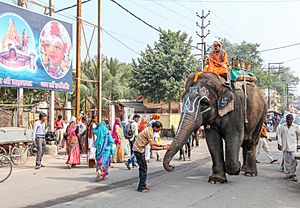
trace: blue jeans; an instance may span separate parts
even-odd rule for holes
[[[134,167],[135,165],[135,155],[132,149],[133,148],[134,140],[132,141],[128,141],[130,142],[130,146],[131,156],[127,161],[127,162],[130,166],[131,162]]]
[[[147,163],[145,157],[145,153],[143,153],[135,152],[136,158],[137,158],[137,162],[139,166],[139,181],[138,188],[137,190],[139,191],[143,191],[146,186],[147,174]]]

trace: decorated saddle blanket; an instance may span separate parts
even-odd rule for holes
[[[244,80],[244,76],[245,76],[245,80],[249,82],[252,82],[256,81],[256,77],[253,72],[242,70],[244,69],[240,69],[232,68],[230,71],[230,80],[233,81],[242,81]],[[244,73],[245,71],[245,75]]]

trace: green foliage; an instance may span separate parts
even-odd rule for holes
[[[136,90],[141,95],[153,102],[158,102],[163,101],[167,102],[178,101],[183,90],[186,79],[189,73],[193,71],[197,71],[200,67],[195,58],[191,53],[191,46],[192,40],[186,33],[161,30],[158,42],[155,42],[153,47],[149,46],[141,53],[141,57],[136,60],[138,61],[133,60],[133,75],[131,80],[130,78],[130,87]]]
[[[222,48],[226,50],[228,54],[229,63],[231,63],[232,58],[238,57],[246,61],[251,62],[253,72],[254,72],[257,78],[257,82],[256,83],[260,88],[264,89],[269,87],[278,91],[280,95],[284,95],[284,90],[287,83],[292,82],[298,84],[299,80],[298,78],[294,76],[292,72],[287,68],[283,69],[278,74],[278,71],[273,71],[271,70],[269,74],[267,69],[263,68],[263,60],[260,56],[260,54],[258,51],[259,44],[255,43],[247,43],[244,41],[239,44],[235,43],[231,43],[226,39],[222,39],[223,43]]]
[[[37,103],[41,101],[49,100],[49,92],[44,90],[28,89],[24,88],[23,94],[24,96],[24,104],[33,104]],[[1,93],[0,99],[0,103],[3,104],[17,104],[17,88],[0,88],[0,95]]]
[[[121,63],[118,59],[112,58],[102,57],[102,100],[103,106],[107,106],[109,100],[111,101],[119,99],[131,99],[132,95],[132,90],[129,89],[128,85],[129,79],[131,75],[132,69],[132,65],[130,64]],[[81,106],[84,106],[85,98],[95,105],[97,104],[97,88],[98,72],[96,62],[96,57],[85,64],[86,65],[82,64],[82,70],[81,79],[82,79],[80,87],[81,93]],[[74,104],[75,101],[75,74],[73,74],[73,93],[71,99]],[[83,80],[91,80],[94,82],[86,81]]]

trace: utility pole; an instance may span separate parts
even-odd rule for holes
[[[81,15],[82,5],[82,0],[77,0],[77,30],[76,49],[76,89],[75,91],[76,95],[75,108],[75,116],[78,117],[79,117],[80,113],[80,82],[81,64],[81,32],[82,22]]]
[[[276,62],[274,63],[268,63],[268,76],[271,76],[269,75],[275,73],[274,72],[270,73],[272,72],[269,70],[273,69],[271,70],[281,69],[284,67],[280,66],[284,63],[282,62]],[[270,84],[268,84],[268,108],[269,110],[271,106],[271,102],[270,89]]]
[[[201,34],[197,33],[199,32],[197,30],[196,33],[201,39],[201,43],[197,43],[197,45],[201,44],[201,54],[202,66],[202,70],[203,72],[204,64],[205,57],[207,53],[205,38],[210,34],[210,29],[205,35],[205,30],[210,24],[210,20],[205,26],[205,20],[208,16],[210,14],[210,10],[205,16],[204,14],[204,10],[202,10],[202,12],[201,17],[197,12],[196,14],[201,20],[201,25],[197,22],[196,21],[196,26],[198,26],[201,30]]]
[[[286,96],[287,107],[288,111],[289,109],[289,104],[290,104],[289,100],[289,96],[291,95],[292,100],[291,101],[292,105],[294,105],[293,98],[294,94],[292,93],[290,95],[290,90],[292,92],[293,92],[296,91],[295,86],[297,85],[296,83],[292,81],[288,81],[286,84],[286,91],[287,97]]]
[[[19,127],[23,127],[23,113],[24,99],[23,88],[17,88],[17,98],[18,102],[17,109],[18,114],[17,121],[17,126]],[[18,0],[18,6],[23,7],[24,7],[26,3],[25,0]]]
[[[50,131],[54,131],[54,124],[55,120],[54,122],[55,106],[55,91],[51,90],[50,93],[49,110],[49,123]],[[49,0],[49,14],[50,16],[54,16],[54,0]]]
[[[101,17],[102,13],[102,0],[98,0],[98,49],[97,58],[98,76],[98,84],[97,82],[98,88],[98,92],[97,99],[98,97],[97,115],[99,123],[101,122],[102,106],[102,49],[102,38],[101,33],[102,25],[102,21]]]

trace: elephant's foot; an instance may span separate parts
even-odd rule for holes
[[[253,177],[257,176],[257,171],[255,170],[248,170],[250,169],[244,171],[244,175],[249,177]]]
[[[238,161],[235,165],[227,163],[225,166],[225,170],[227,174],[232,175],[239,175],[241,168],[241,163]]]
[[[222,183],[227,183],[227,180],[225,175],[213,174],[209,177],[209,178],[208,182],[216,184],[217,183],[219,183],[217,182],[224,184]]]

